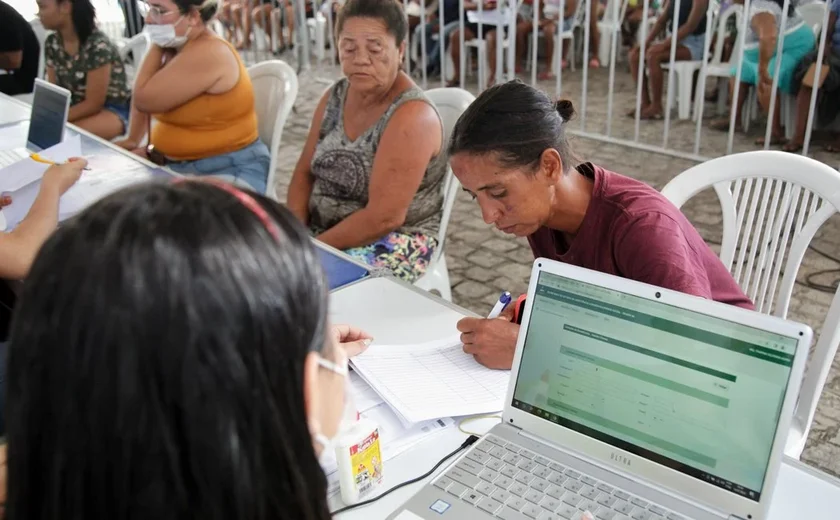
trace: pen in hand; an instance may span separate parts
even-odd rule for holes
[[[38,153],[34,153],[29,156],[33,161],[44,164],[53,165],[57,165],[62,164],[42,157]],[[89,166],[82,169],[88,171],[90,170]]]
[[[498,318],[510,303],[512,299],[511,294],[505,290],[500,296],[498,300],[492,309],[486,319],[493,319]]]

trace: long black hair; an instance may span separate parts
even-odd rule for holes
[[[90,36],[96,28],[96,10],[91,1],[92,0],[59,0],[59,2],[65,1],[71,3],[71,18],[77,35],[79,39],[80,45],[84,45]]]
[[[465,110],[458,120],[453,130],[448,149],[449,156],[461,153],[477,154],[495,154],[501,164],[511,167],[533,167],[538,165],[543,152],[550,148],[556,149],[561,158],[566,173],[575,166],[575,156],[565,130],[566,124],[575,114],[572,102],[567,100],[554,101],[543,92],[516,79],[487,89]]]
[[[183,519],[228,520],[327,519],[326,481],[314,452],[305,414],[303,368],[307,354],[324,348],[327,291],[317,254],[303,226],[284,207],[260,195],[250,194],[259,207],[248,208],[236,195],[203,181],[135,186],[101,200],[56,232],[43,247],[33,265],[12,324],[8,363],[8,479],[7,520],[179,520]]]

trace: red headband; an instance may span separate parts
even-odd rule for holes
[[[280,233],[275,223],[270,217],[266,211],[253,197],[229,183],[212,177],[197,178],[185,177],[180,177],[173,180],[173,183],[180,183],[192,181],[196,181],[205,182],[213,185],[227,192],[236,198],[239,202],[253,213],[261,222],[270,235],[279,242],[280,240]]]

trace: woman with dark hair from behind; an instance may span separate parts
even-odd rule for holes
[[[47,76],[50,82],[65,88],[71,92],[71,106],[68,117],[69,121],[98,136],[110,140],[124,133],[128,125],[130,101],[130,91],[123,61],[116,47],[96,25],[96,11],[90,0],[37,0],[39,18],[45,29],[55,31],[45,40],[44,49]]]
[[[566,133],[566,123],[575,115],[571,101],[553,101],[544,93],[515,80],[486,90],[466,110],[455,125],[449,147],[451,168],[463,187],[477,199],[484,220],[505,233],[527,238],[535,257],[544,257],[590,269],[746,308],[753,307],[720,260],[681,212],[661,194],[643,182],[612,172],[592,163],[577,164]],[[464,318],[458,324],[465,351],[474,355],[479,362],[493,368],[511,368],[519,325],[511,322],[513,307],[505,319]]]
[[[326,326],[327,288],[316,251],[303,228],[285,208],[263,196],[245,193],[220,182],[187,181],[176,184],[150,184],[131,188],[103,199],[60,228],[41,250],[20,299],[10,337],[6,404],[8,413],[8,520],[64,519],[157,520],[193,518],[214,519],[327,519],[326,479],[317,461],[320,453],[335,434],[341,421],[348,356],[362,350],[371,337],[347,326]]]

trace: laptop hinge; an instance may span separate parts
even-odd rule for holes
[[[744,518],[733,514],[731,514],[728,516],[728,520],[748,520]]]

